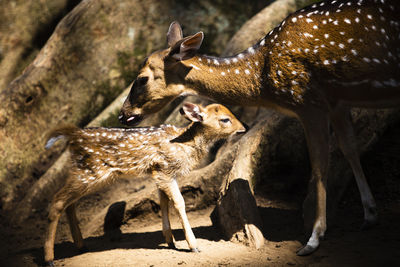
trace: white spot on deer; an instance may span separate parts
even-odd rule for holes
[[[212,73],[213,73],[213,69],[209,68],[209,72]]]
[[[346,62],[347,60],[348,62],[348,58],[345,54],[345,56],[343,56],[342,55],[341,60]]]
[[[307,37],[311,37],[312,39],[313,35],[308,33],[304,33],[304,36]]]
[[[360,20],[357,16],[355,19],[356,24],[357,23],[361,22],[360,21]]]
[[[282,75],[282,71],[280,70],[278,70],[277,73],[280,77]]]
[[[253,47],[249,47],[248,50],[249,53],[254,54],[255,52],[254,48]]]
[[[345,18],[344,21],[345,22],[348,24],[351,24],[351,21],[347,18]]]
[[[376,63],[380,64],[381,62],[379,59],[375,58],[371,59]]]
[[[259,62],[257,61],[255,61],[255,65],[258,66],[259,64]]]
[[[372,15],[368,14],[367,13],[367,18],[371,20],[372,20]]]
[[[266,45],[265,44],[265,39],[261,39],[263,40],[260,42],[261,47],[262,46]]]
[[[232,62],[237,63],[238,61],[238,59],[236,57],[232,59]]]
[[[327,21],[326,20],[322,20],[323,25],[324,24],[327,24]]]
[[[198,61],[200,61],[201,63],[202,59],[203,58],[198,57]]]
[[[292,42],[290,41],[286,44],[290,47],[292,44]]]
[[[238,57],[239,58],[241,59],[245,57],[244,56],[243,54],[239,54]]]
[[[331,46],[335,45],[335,42],[333,41],[328,42],[331,44],[329,45],[333,45]]]
[[[108,136],[107,135],[106,131],[105,133],[104,131],[101,135],[104,137]]]
[[[219,61],[216,59],[214,59],[213,62],[215,65],[219,65]]]
[[[338,25],[338,20],[334,20],[336,21],[333,21],[333,24]]]
[[[340,43],[337,45],[342,49],[345,47],[344,44]]]
[[[376,31],[377,29],[375,25],[372,25],[371,28]]]
[[[224,76],[227,74],[225,72],[221,72],[221,75]]]
[[[330,65],[329,60],[324,60],[323,63],[325,65],[329,65],[329,63]]]
[[[292,71],[292,74],[295,75],[297,74],[297,71]]]
[[[313,20],[309,18],[308,19],[307,17],[306,22],[309,23],[313,22]]]
[[[245,71],[245,74],[249,75],[250,73],[251,72],[247,69],[245,69],[244,73]]]
[[[234,72],[236,73],[234,74],[239,74],[241,72],[237,69],[236,68]]]
[[[338,32],[342,35],[345,35],[345,32]]]
[[[324,34],[324,36],[326,39],[329,38],[329,34]]]
[[[318,27],[319,26],[315,25],[314,24],[313,29],[318,29]]]
[[[201,69],[193,64],[190,64],[191,67],[197,70],[199,70]]]
[[[292,22],[296,22],[297,20],[296,16],[295,18],[294,16],[292,19]]]
[[[367,62],[368,64],[371,60],[369,58],[365,57],[363,57],[363,61]]]

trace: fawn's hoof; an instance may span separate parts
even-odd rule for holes
[[[172,249],[176,249],[176,247],[174,243],[175,242],[170,242],[172,243],[168,243],[168,248]]]
[[[45,266],[54,267],[55,267],[54,262],[52,261],[47,261],[46,263],[45,261]]]
[[[315,251],[316,251],[319,246],[314,247],[309,245],[306,245],[304,246],[298,250],[296,254],[299,256],[306,256],[311,254]]]
[[[202,252],[197,248],[193,248],[192,247],[191,252],[197,253]]]
[[[78,248],[79,253],[81,254],[89,252],[89,249],[85,246],[80,247],[82,248]]]

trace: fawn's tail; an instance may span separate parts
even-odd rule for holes
[[[51,148],[56,141],[63,138],[67,138],[68,140],[72,137],[75,132],[79,130],[79,128],[73,125],[65,125],[58,127],[51,131],[49,135],[48,136],[47,141],[45,147],[47,149]]]

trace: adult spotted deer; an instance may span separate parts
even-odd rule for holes
[[[180,112],[193,122],[186,128],[178,128],[168,125],[164,125],[158,128],[154,127],[126,129],[110,128],[90,128],[82,129],[72,126],[65,126],[53,131],[46,146],[48,148],[59,138],[64,137],[68,138],[72,164],[65,186],[55,194],[49,210],[49,226],[44,247],[45,253],[45,261],[53,267],[55,233],[61,213],[66,210],[67,216],[74,242],[78,248],[83,248],[82,236],[78,224],[75,211],[75,202],[82,197],[108,185],[115,180],[121,177],[133,178],[138,176],[149,175],[155,180],[159,191],[163,230],[166,241],[170,247],[175,247],[168,214],[168,202],[172,201],[179,215],[189,247],[193,252],[198,252],[196,240],[185,212],[185,203],[175,179],[185,175],[197,165],[217,140],[225,139],[235,133],[245,132],[245,128],[226,107],[218,104],[211,104],[204,108],[190,103],[185,103]]]
[[[196,54],[203,41],[203,33],[199,32],[191,36],[183,37],[181,28],[177,22],[172,23],[167,34],[168,48],[151,54],[145,61],[121,110],[120,121],[126,124],[133,124],[141,120],[145,114],[156,112],[176,96],[189,94],[206,96],[221,102],[246,106],[270,107],[299,119],[304,127],[312,166],[312,178],[316,185],[317,199],[315,219],[312,234],[305,246],[298,251],[298,255],[307,255],[316,250],[327,228],[326,219],[326,181],[329,157],[329,124],[331,123],[338,139],[339,146],[350,163],[358,185],[364,209],[365,227],[377,223],[376,205],[361,167],[350,116],[350,107],[368,107],[377,108],[397,106],[400,102],[400,9],[396,0],[329,0],[311,5],[290,15],[256,44],[241,53],[231,57],[220,58]]]

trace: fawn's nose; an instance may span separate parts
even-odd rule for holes
[[[132,126],[140,122],[143,118],[141,115],[135,114],[127,114],[122,111],[121,111],[118,117],[118,119],[120,122],[121,123],[128,126]]]

